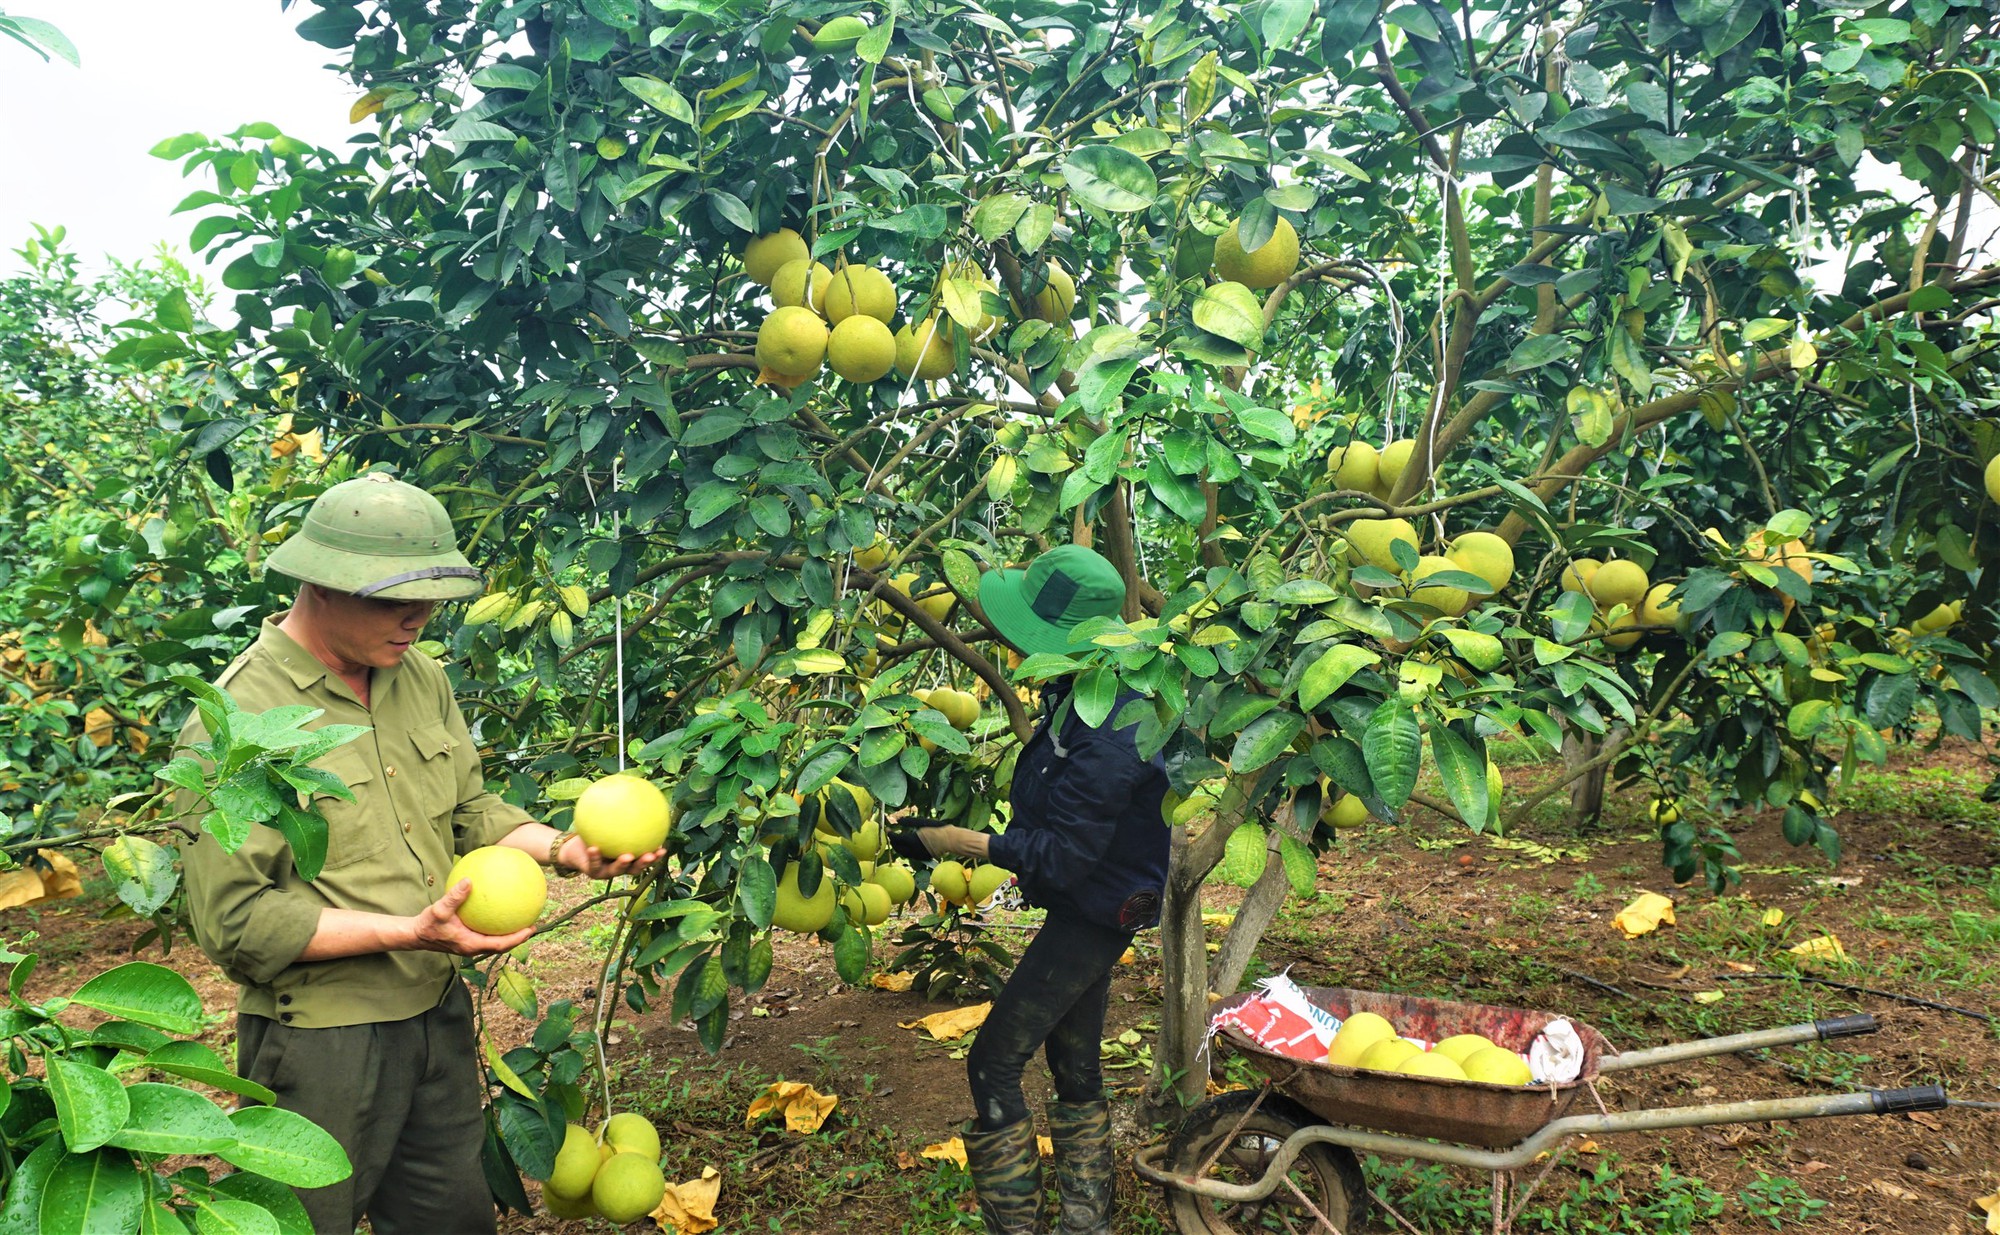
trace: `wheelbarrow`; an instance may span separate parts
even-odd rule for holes
[[[1367,1229],[1373,1205],[1356,1153],[1423,1160],[1485,1171],[1492,1175],[1492,1235],[1505,1235],[1540,1179],[1508,1198],[1516,1173],[1571,1139],[1687,1127],[1940,1109],[1950,1104],[1942,1086],[1611,1112],[1598,1100],[1593,1082],[1602,1075],[1749,1050],[1872,1033],[1879,1027],[1873,1015],[1862,1014],[1617,1054],[1596,1029],[1571,1019],[1585,1049],[1582,1071],[1573,1082],[1517,1086],[1412,1076],[1300,1060],[1264,1049],[1231,1025],[1215,1038],[1265,1076],[1263,1087],[1225,1092],[1193,1108],[1171,1140],[1139,1150],[1134,1159],[1136,1173],[1164,1187],[1180,1235],[1249,1235],[1253,1232],[1284,1232],[1288,1235],[1357,1235]],[[1557,1014],[1337,988],[1306,988],[1309,999],[1342,1019],[1363,1011],[1384,1015],[1404,1036],[1435,1041],[1474,1032],[1520,1054]],[[1257,996],[1247,991],[1213,1006],[1216,1014]]]

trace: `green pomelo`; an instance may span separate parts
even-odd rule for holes
[[[591,1200],[603,1217],[617,1224],[631,1223],[649,1214],[658,1207],[665,1191],[664,1175],[656,1162],[637,1153],[615,1153],[600,1167],[591,1188]]]
[[[458,917],[468,928],[486,935],[507,935],[535,923],[547,901],[547,880],[538,862],[522,850],[496,845],[478,848],[460,857],[452,866],[445,885],[452,888],[462,879],[472,881],[471,893],[458,911]]]

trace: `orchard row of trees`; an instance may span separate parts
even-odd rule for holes
[[[676,871],[629,892],[617,990],[634,1003],[663,998],[719,1044],[731,997],[767,972],[772,890],[788,860],[820,878],[807,820],[836,776],[896,809],[983,827],[1001,801],[1035,681],[1074,672],[1078,711],[1137,723],[1186,798],[1164,922],[1168,1008],[1155,1087],[1192,1096],[1206,990],[1233,988],[1285,890],[1336,837],[1330,810],[1344,794],[1389,821],[1419,806],[1474,829],[1517,824],[1536,804],[1492,800],[1485,745],[1505,733],[1570,747],[1577,780],[1611,769],[1688,808],[1662,818],[1662,859],[1676,877],[1728,887],[1734,848],[1715,814],[1777,807],[1788,839],[1839,856],[1825,783],[1936,716],[1944,733],[1977,739],[1996,690],[1990,576],[1994,267],[1978,235],[1999,115],[1994,15],[1978,0],[1792,5],[1770,0],[1161,3],[639,5],[635,0],[318,0],[299,25],[355,83],[357,144],[340,155],[259,125],[161,143],[192,179],[192,240],[226,297],[161,286],[96,361],[95,380],[173,394],[126,477],[92,482],[91,501],[121,509],[46,559],[33,619],[75,653],[97,632],[164,672],[211,672],[275,594],[256,557],[327,483],[384,464],[439,494],[510,604],[501,619],[436,631],[509,792],[547,810],[623,751],[674,790]],[[978,571],[1072,539],[1095,544],[1127,577],[1129,608],[1071,652],[1010,667],[967,603]],[[884,283],[901,367],[872,381],[836,326],[834,369],[819,368],[813,311],[868,314]],[[1223,863],[1253,890],[1212,973],[1199,920],[1199,887]],[[965,686],[989,703],[967,734],[912,692]],[[555,1111],[575,1069],[523,1055],[512,1070]],[[28,435],[57,432],[49,392],[13,384]],[[868,927],[828,926],[844,973],[866,966]],[[1492,552],[1447,554],[1470,531],[1498,533],[1512,569]],[[164,585],[196,599],[166,619],[142,603]]]

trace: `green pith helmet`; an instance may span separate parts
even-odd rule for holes
[[[438,500],[422,490],[383,473],[373,473],[331,487],[315,500],[299,531],[282,543],[267,559],[269,569],[298,580],[358,596],[395,600],[456,600],[477,595],[484,590],[484,578],[458,550],[448,514]]]

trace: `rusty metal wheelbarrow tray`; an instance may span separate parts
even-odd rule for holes
[[[1296,1059],[1264,1049],[1234,1027],[1222,1029],[1219,1039],[1269,1079],[1278,1091],[1329,1123],[1493,1148],[1515,1145],[1564,1114],[1598,1072],[1599,1061],[1611,1048],[1592,1026],[1570,1019],[1586,1051],[1582,1072],[1574,1082],[1526,1087],[1408,1076]],[[1404,1036],[1434,1042],[1457,1034],[1478,1033],[1504,1048],[1525,1054],[1530,1044],[1558,1014],[1505,1007],[1338,988],[1307,987],[1307,997],[1343,1020],[1360,1011],[1385,1016]],[[1210,1009],[1214,1015],[1256,996],[1253,990],[1223,1000]]]

